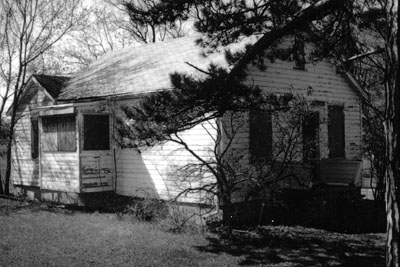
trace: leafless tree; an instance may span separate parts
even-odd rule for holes
[[[346,62],[353,63],[351,70],[368,92],[368,99],[364,100],[367,131],[365,137],[367,142],[366,147],[373,156],[373,162],[378,180],[378,189],[375,193],[377,197],[382,197],[383,191],[386,204],[387,235],[386,252],[386,266],[400,266],[399,246],[400,232],[400,216],[399,212],[400,182],[400,93],[399,52],[399,34],[398,30],[399,20],[398,14],[399,10],[398,1],[390,0],[382,1],[361,1],[357,2],[361,11],[358,20],[359,24],[352,28],[356,34],[356,44],[360,51],[358,55],[354,55]]]
[[[69,32],[79,19],[78,14],[78,6],[80,0],[65,1],[59,0],[3,0],[0,4],[0,31],[2,35],[0,42],[0,70],[1,80],[5,88],[1,95],[0,114],[2,117],[5,111],[7,100],[12,102],[11,110],[10,127],[7,149],[7,162],[5,182],[5,189],[0,185],[0,193],[9,194],[9,188],[11,165],[11,150],[14,127],[17,121],[16,115],[20,99],[27,81],[29,66],[43,54],[47,51],[68,32]]]
[[[108,0],[102,3],[86,7],[81,11],[87,14],[79,21],[74,30],[69,33],[67,39],[69,40],[68,45],[58,44],[42,58],[42,61],[57,68],[61,61],[65,61],[67,65],[60,66],[71,71],[76,71],[89,64],[107,52],[133,45],[159,41],[162,41],[169,38],[176,38],[185,35],[185,22],[179,18],[173,22],[160,23],[157,15],[143,21],[135,17],[132,12],[132,7],[145,12],[158,1],[152,0],[129,1],[125,0]],[[49,70],[44,64],[40,64],[37,68],[45,68]]]
[[[66,57],[69,64],[74,66],[78,69],[87,65],[102,55],[110,51],[123,48],[131,45],[137,42],[136,40],[126,26],[127,20],[129,19],[127,14],[116,6],[106,2],[99,5],[91,6],[84,10],[87,15],[81,20],[72,32],[67,35],[73,41],[67,46],[59,47],[58,49],[62,56]]]
[[[389,266],[400,266],[399,246],[400,238],[400,213],[399,209],[400,187],[400,93],[400,79],[399,60],[400,44],[398,24],[400,19],[398,15],[399,9],[398,1],[384,1],[384,9],[386,12],[386,21],[387,25],[385,37],[385,78],[384,82],[385,94],[385,120],[386,154],[388,161],[386,176],[386,196],[387,228],[386,265]]]

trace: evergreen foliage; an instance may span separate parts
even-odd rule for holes
[[[171,81],[174,89],[162,91],[146,96],[141,100],[139,105],[129,106],[122,107],[127,117],[133,119],[129,124],[121,122],[119,128],[122,136],[134,136],[139,143],[149,145],[165,141],[167,136],[184,131],[209,120],[222,117],[226,112],[231,111],[235,112],[246,111],[261,105],[265,102],[265,98],[257,87],[244,85],[242,82],[244,76],[240,77],[237,76],[228,78],[229,74],[226,70],[215,66],[210,66],[207,72],[209,73],[205,79],[197,79],[185,74],[175,73],[171,74]]]

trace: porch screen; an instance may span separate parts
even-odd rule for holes
[[[263,110],[254,110],[250,112],[250,144],[251,162],[254,163],[260,162],[264,162],[271,159],[272,155],[272,119],[271,112]]]
[[[43,117],[42,120],[43,127],[42,142],[43,151],[76,151],[76,137],[75,116],[58,116],[56,117]]]
[[[109,121],[109,114],[105,115],[84,115],[84,133],[83,146],[84,150],[110,150],[110,144]]]
[[[343,158],[345,155],[345,140],[344,115],[343,106],[328,106],[328,121],[329,119],[328,128],[328,132],[329,154],[329,158]]]

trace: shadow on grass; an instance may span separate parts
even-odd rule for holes
[[[228,239],[222,239],[210,237],[208,246],[197,247],[201,251],[215,253],[225,253],[243,258],[239,265],[246,266],[260,265],[287,266],[350,266],[354,267],[369,266],[384,266],[384,253],[383,234],[346,235],[319,230],[300,227],[268,227],[259,228],[256,232],[235,232],[232,238]]]

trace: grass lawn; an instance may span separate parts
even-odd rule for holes
[[[384,262],[384,234],[369,234],[347,235],[300,227],[263,227],[253,232],[236,232],[232,240],[223,240],[213,233],[184,233],[176,234],[165,231],[160,223],[147,223],[133,220],[128,216],[120,217],[114,214],[74,212],[62,209],[50,209],[42,205],[27,205],[21,202],[0,199],[0,266],[172,266],[279,266],[382,266]]]

